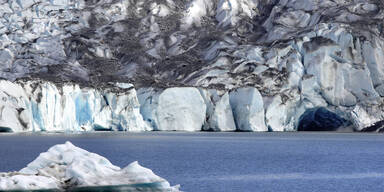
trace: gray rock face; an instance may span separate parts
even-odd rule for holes
[[[307,110],[318,107],[324,107],[353,123],[355,130],[360,130],[384,119],[383,107],[384,81],[384,2],[375,0],[195,0],[190,1],[162,0],[101,0],[97,1],[31,0],[0,0],[0,77],[9,80],[37,78],[55,83],[59,87],[69,80],[84,87],[107,88],[110,82],[130,82],[139,90],[153,90],[142,94],[158,99],[154,105],[139,97],[142,111],[155,129],[177,129],[156,127],[170,116],[161,117],[153,111],[172,110],[162,104],[167,97],[160,97],[169,87],[195,87],[194,98],[200,90],[199,106],[204,118],[199,117],[197,124],[205,130],[253,130],[290,131],[297,130],[300,116]],[[258,106],[258,128],[254,129],[250,119],[239,122],[238,112],[243,104],[228,104],[234,91],[248,86],[261,94],[262,105]],[[4,107],[3,111],[15,117],[25,118],[12,107]],[[185,94],[184,89],[181,93],[172,92],[172,98]],[[199,130],[195,125],[187,130]],[[249,119],[254,118],[255,114],[251,113]]]

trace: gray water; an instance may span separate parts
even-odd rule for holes
[[[172,185],[181,184],[181,189],[188,192],[261,191],[279,192],[284,191],[343,191],[350,192],[363,191],[380,192],[384,191],[384,135],[376,134],[342,133],[175,133],[152,132],[148,133],[102,133],[71,135],[54,134],[46,135],[0,135],[0,171],[8,171],[19,170],[37,157],[39,153],[45,151],[51,146],[68,140],[78,146],[106,157],[114,164],[123,167],[133,161],[138,160],[144,166],[152,169],[155,173],[168,180]]]

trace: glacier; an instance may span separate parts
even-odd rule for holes
[[[139,101],[142,101],[142,115],[145,120],[151,122],[154,130],[167,131],[200,131],[204,123],[206,110],[206,106],[200,92],[195,88],[169,88],[160,92],[151,90],[143,90],[139,92]]]
[[[68,141],[64,144],[60,144],[53,146],[46,152],[42,153],[33,161],[24,168],[16,172],[0,173],[0,190],[42,190],[46,189],[53,190],[72,190],[83,189],[92,190],[92,187],[101,187],[106,186],[118,188],[119,186],[123,186],[127,189],[135,190],[178,192],[180,186],[171,186],[168,181],[154,174],[150,169],[140,166],[137,161],[130,164],[124,168],[117,167],[111,163],[108,159],[75,146]]]
[[[127,0],[72,1],[56,0],[0,0],[0,90],[2,98],[0,102],[0,131],[26,132],[31,131],[61,132],[66,131],[202,131],[296,131],[304,124],[319,123],[314,116],[310,118],[305,117],[318,109],[328,110],[331,116],[313,113],[325,118],[346,120],[339,125],[355,131],[363,131],[384,121],[384,2],[373,0],[194,0],[189,1]],[[313,119],[303,124],[302,119]],[[376,131],[384,131],[379,125]]]
[[[343,123],[336,123],[335,131],[340,127],[351,127],[356,131],[360,131],[381,121],[377,116],[371,115],[375,108],[368,112],[363,105],[358,105],[347,108],[343,107],[333,109],[327,106],[325,102],[318,105],[300,104],[301,99],[288,100],[280,95],[273,97],[263,97],[256,87],[244,87],[228,91],[222,90],[190,87],[152,88],[141,88],[137,89],[130,83],[110,83],[109,87],[100,90],[96,88],[82,87],[77,84],[67,83],[60,85],[51,82],[39,80],[17,81],[0,80],[0,132],[72,132],[95,131],[128,131],[132,132],[143,131],[264,131],[289,131],[306,130],[301,126],[314,124],[341,119]],[[323,112],[307,116],[320,107]],[[318,126],[328,130],[324,124]]]
[[[99,90],[90,88],[81,88],[75,84],[66,84],[59,87],[52,83],[38,80],[34,81],[27,81],[11,82],[0,79],[0,96],[1,94],[0,123],[1,127],[11,128],[13,132],[40,131],[53,132],[57,131],[61,132],[65,131],[72,132],[80,131],[101,130],[136,131],[147,131],[153,129],[144,122],[140,113],[140,105],[136,96],[136,92],[131,85],[127,84],[123,86],[120,84],[110,86],[115,88]]]
[[[230,93],[230,104],[233,109],[233,113],[238,130],[247,131],[267,131],[267,127],[265,125],[264,109],[262,96],[256,88],[241,88]]]

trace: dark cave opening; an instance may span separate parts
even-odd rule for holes
[[[11,128],[6,127],[2,127],[1,125],[0,129],[0,133],[9,133],[13,132]]]
[[[298,131],[337,131],[339,128],[344,126],[347,122],[345,119],[323,107],[317,107],[319,108],[315,108],[309,109],[303,113],[299,119],[299,122]]]

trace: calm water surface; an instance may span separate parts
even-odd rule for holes
[[[37,157],[39,153],[45,151],[54,144],[63,143],[67,140],[78,146],[106,157],[114,164],[122,167],[137,159],[143,166],[150,168],[157,174],[168,180],[172,185],[181,183],[181,190],[189,192],[213,192],[236,191],[241,192],[252,191],[339,191],[352,192],[363,191],[380,192],[384,191],[384,135],[376,134],[322,133],[173,133],[152,132],[148,133],[102,133],[71,135],[56,134],[44,135],[0,135],[0,171],[11,171],[21,169]]]

